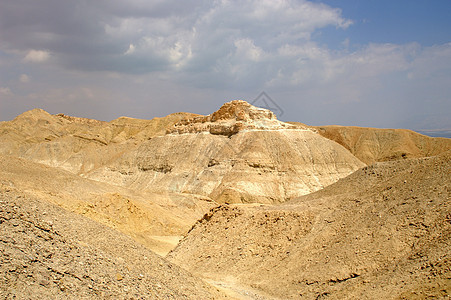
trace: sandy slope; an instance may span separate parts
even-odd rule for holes
[[[367,167],[322,190],[281,206],[239,207],[224,206],[214,209],[201,220],[169,255],[170,260],[185,267],[194,273],[230,285],[234,282],[279,298],[382,299],[405,298],[409,299],[438,298],[449,295],[451,287],[450,255],[451,249],[450,193],[449,189],[451,169],[450,153],[438,157],[382,163]]]
[[[41,299],[45,298],[60,299],[142,299],[219,299],[225,297],[215,289],[137,243],[127,236],[82,216],[73,213],[4,184],[0,184],[0,297],[7,299]]]
[[[451,139],[443,138],[434,138],[423,135],[410,130],[400,129],[387,129],[369,128],[346,126],[317,126],[318,133],[325,137],[337,142],[346,148],[358,158],[367,164],[371,164],[378,161],[382,161],[395,160],[403,158],[417,158],[437,155],[451,149]]]
[[[155,194],[127,189],[101,182],[86,179],[66,171],[14,157],[0,155],[0,182],[17,188],[45,200],[109,226],[129,235],[141,243],[163,255],[173,248],[175,240],[186,232],[198,218],[216,204],[198,199],[193,199],[183,195],[175,194]]]
[[[175,113],[162,118],[155,118],[151,120],[143,120],[123,117],[109,122],[67,116],[62,114],[52,115],[41,109],[35,109],[21,114],[12,121],[0,122],[0,154],[18,156],[36,162],[42,163],[50,166],[62,168],[76,174],[84,174],[119,158],[123,153],[135,149],[141,142],[165,133],[167,127],[172,125],[182,119],[197,115],[186,113]]]

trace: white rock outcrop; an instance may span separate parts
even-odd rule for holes
[[[282,202],[295,197],[316,191],[350,174],[364,165],[347,150],[338,144],[325,138],[305,127],[293,125],[279,121],[271,111],[253,106],[243,100],[236,100],[224,104],[219,110],[207,116],[202,116],[180,121],[168,129],[166,135],[155,137],[142,143],[137,150],[126,154],[112,164],[88,174],[90,178],[114,183],[138,189],[148,189],[153,191],[202,195],[223,203],[242,203],[250,202],[269,203]]]

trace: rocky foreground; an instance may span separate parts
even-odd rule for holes
[[[0,297],[8,299],[20,298],[181,299],[381,299],[447,299],[451,289],[450,258],[451,248],[450,183],[451,139],[431,138],[406,130],[378,129],[334,126],[310,127],[304,124],[280,122],[272,112],[238,100],[224,104],[218,111],[207,116],[179,113],[151,120],[141,120],[124,117],[108,122],[51,114],[38,109],[27,112],[10,121],[0,123]]]
[[[224,297],[218,291],[186,271],[162,258],[124,234],[89,219],[33,197],[8,185],[0,184],[0,298],[5,299],[217,299]]]

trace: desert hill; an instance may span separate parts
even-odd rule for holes
[[[0,154],[17,156],[33,161],[64,169],[76,174],[82,174],[88,172],[113,160],[125,152],[135,148],[141,142],[157,135],[164,134],[167,127],[185,118],[197,115],[186,113],[175,113],[162,118],[155,118],[151,120],[143,120],[124,117],[108,122],[73,117],[62,114],[52,115],[41,109],[34,109],[20,115],[11,121],[0,122]]]
[[[450,192],[451,156],[449,152],[436,157],[380,163],[364,168],[318,192],[307,195],[280,206],[261,206],[257,207],[223,206],[214,209],[195,225],[189,233],[169,255],[169,259],[191,271],[231,288],[247,286],[250,291],[260,290],[271,298],[340,299],[409,299],[440,298],[450,294],[451,284],[450,256],[451,250]]]
[[[130,151],[117,160],[86,175],[95,180],[110,182],[135,189],[164,190],[179,193],[207,196],[219,203],[249,203],[253,202],[266,203],[283,202],[294,197],[312,192],[322,188],[353,172],[364,165],[343,147],[325,138],[305,127],[291,125],[277,120],[271,111],[253,106],[244,101],[236,100],[225,104],[217,111],[208,116],[203,116],[182,120],[168,129],[166,135],[158,136],[144,142],[134,151]]]
[[[215,289],[136,242],[129,237],[89,219],[29,195],[8,184],[0,183],[0,298],[5,299],[44,299],[142,299],[220,299],[225,297]]]
[[[0,182],[57,205],[70,211],[80,214],[125,233],[137,241],[158,253],[163,255],[173,247],[175,242],[191,228],[192,224],[216,204],[199,198],[190,198],[183,195],[155,194],[132,190],[83,178],[67,171],[18,158],[0,155]]]
[[[184,113],[170,115],[162,119],[142,120],[123,118],[108,122],[69,117],[61,114],[53,116],[42,110],[37,109],[24,113],[12,121],[0,123],[0,154],[12,155],[63,169],[88,178],[134,189],[197,195],[210,198],[222,203],[247,202],[281,202],[322,188],[362,167],[362,163],[341,146],[322,137],[304,126],[294,126],[277,120],[271,111],[255,107],[244,101],[237,100],[225,104],[217,111],[208,116],[202,116]]]
[[[179,112],[162,118],[144,120],[122,117],[109,122],[73,117],[62,114],[52,115],[40,109],[31,110],[8,122],[0,122],[0,296],[24,298],[33,293],[42,297],[103,298],[222,299],[224,292],[233,299],[269,299],[304,298],[359,299],[398,298],[415,299],[447,297],[450,290],[450,162],[451,140],[426,137],[409,131],[329,126],[317,127],[279,121],[271,111],[253,106],[244,101],[234,100],[207,116]]]
[[[343,146],[363,162],[367,164],[384,161],[395,160],[403,158],[417,158],[437,155],[451,149],[451,139],[445,138],[434,138],[426,136],[410,130],[402,129],[388,129],[368,128],[348,126],[315,126],[319,134],[338,143]]]

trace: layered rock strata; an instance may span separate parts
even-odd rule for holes
[[[300,127],[293,125],[278,121],[276,117],[272,111],[262,108],[255,107],[243,100],[235,100],[224,104],[218,111],[206,116],[201,116],[189,119],[182,120],[167,130],[167,133],[172,134],[197,133],[203,132],[218,135],[232,136],[243,130],[268,130],[295,129]]]
[[[198,117],[180,121],[167,130],[167,135],[155,137],[143,143],[137,150],[127,154],[115,163],[87,175],[91,178],[139,189],[147,189],[165,192],[203,195],[221,203],[254,202],[266,203],[283,202],[291,198],[309,193],[321,189],[365,165],[342,146],[323,137],[306,127],[293,125],[279,121],[271,111],[255,107],[244,101],[236,100],[225,104],[217,111],[208,116]]]

